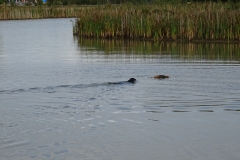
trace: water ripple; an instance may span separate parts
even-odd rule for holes
[[[240,111],[240,109],[222,109],[225,111]]]
[[[7,94],[22,93],[26,92],[35,93],[41,92],[54,93],[60,90],[57,90],[63,88],[75,89],[79,89],[83,88],[82,89],[94,87],[103,86],[111,86],[110,84],[106,83],[92,83],[90,84],[84,84],[68,85],[61,85],[55,86],[39,87],[33,87],[26,89],[21,88],[17,89],[7,90],[0,90],[0,94]],[[94,99],[93,97],[92,99]]]
[[[4,144],[5,145],[0,144],[0,148],[1,146],[0,150],[3,149],[9,149],[17,147],[19,147],[30,144],[30,142],[28,141],[17,141],[19,142],[13,141],[9,141]]]

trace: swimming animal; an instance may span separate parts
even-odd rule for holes
[[[108,84],[121,84],[130,83],[134,84],[136,81],[136,79],[135,78],[131,78],[127,81],[115,82],[108,82]]]
[[[169,76],[163,75],[157,75],[153,77],[151,77],[149,78],[161,79],[169,78]]]

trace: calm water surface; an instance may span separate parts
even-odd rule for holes
[[[48,19],[46,20],[9,21],[0,21],[0,160],[9,160],[47,159],[56,160],[91,160],[95,159],[114,160],[130,159],[135,160],[157,159],[166,160],[200,160],[204,159],[219,160],[240,160],[240,80],[240,48],[238,44],[166,44],[136,41],[115,41],[83,39],[75,39],[72,35],[72,24],[70,19]],[[110,85],[106,82],[123,81],[132,77],[137,79],[137,84]],[[158,74],[170,75],[170,79],[160,80],[148,78]]]

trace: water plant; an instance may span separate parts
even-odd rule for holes
[[[43,5],[35,6],[20,6],[22,7],[16,6],[11,6],[1,5],[0,8],[0,20],[13,20],[32,19],[52,18],[73,18],[78,17],[83,7],[71,6],[41,6]]]
[[[145,4],[138,4],[134,5],[129,3],[125,4],[112,5],[110,4],[105,5],[85,6],[21,6],[23,7],[0,5],[0,20],[19,19],[61,18],[77,18],[73,28],[73,34],[79,37],[112,38],[120,38],[139,39],[161,41],[229,41],[240,42],[240,3],[215,3],[211,2],[197,3],[180,3],[160,2],[155,4],[151,3]]]
[[[186,41],[236,41],[240,41],[240,7],[235,7],[233,9],[229,3],[213,3],[210,2],[206,3],[180,3],[175,5],[167,3],[155,5],[150,4],[146,5],[113,5],[84,8],[75,23],[74,35],[81,37],[113,38],[147,39],[155,40]]]

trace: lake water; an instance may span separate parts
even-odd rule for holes
[[[217,44],[213,43],[205,44],[157,43],[140,41],[77,39],[72,36],[72,22],[68,19],[46,19],[44,20],[0,21],[0,154],[1,160],[38,160],[42,159],[61,160],[121,160],[125,159],[138,160],[153,160],[157,159],[166,160],[240,160],[240,155],[240,57],[240,44]],[[110,85],[106,82],[125,81],[132,77],[137,79],[137,84]],[[148,78],[160,74],[169,75],[169,79],[160,80]]]

